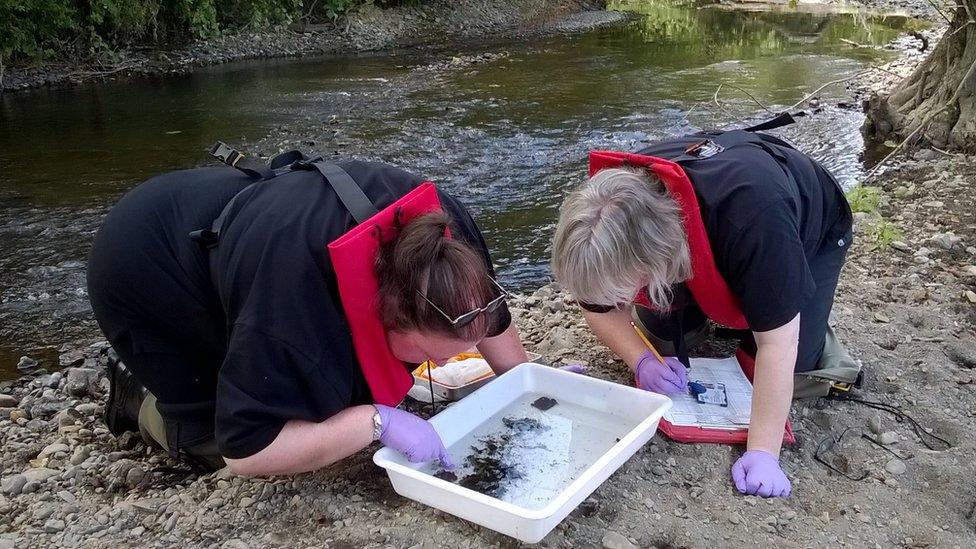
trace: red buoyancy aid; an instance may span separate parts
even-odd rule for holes
[[[684,282],[701,310],[715,322],[735,329],[748,329],[748,324],[741,310],[738,299],[729,287],[716,266],[710,242],[701,217],[699,204],[691,181],[679,164],[657,157],[630,153],[607,151],[592,151],[589,156],[589,177],[593,176],[602,169],[626,166],[637,166],[649,169],[660,179],[681,208],[684,227],[688,240],[692,264],[692,278]]]
[[[328,249],[337,278],[340,297],[352,337],[355,352],[363,374],[376,403],[395,407],[403,400],[413,383],[413,378],[403,362],[394,356],[388,346],[386,334],[377,309],[379,287],[375,272],[376,258],[381,246],[396,236],[399,228],[417,216],[442,209],[435,187],[432,182],[425,182],[371,217],[358,224],[328,245]]]

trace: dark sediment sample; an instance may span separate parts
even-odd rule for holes
[[[471,468],[472,472],[459,479],[453,472],[441,471],[433,476],[453,482],[465,487],[493,497],[500,498],[505,494],[507,484],[522,477],[517,464],[505,462],[506,450],[512,443],[514,437],[519,437],[519,446],[528,447],[522,434],[549,429],[534,418],[508,418],[501,420],[509,432],[484,437],[471,447],[472,452],[465,460],[465,464]]]
[[[534,407],[542,411],[546,411],[548,410],[557,404],[557,402],[555,399],[547,397],[540,397],[531,404]]]
[[[457,482],[458,478],[456,474],[450,471],[443,470],[433,475],[433,476],[439,479],[444,480],[450,482]]]

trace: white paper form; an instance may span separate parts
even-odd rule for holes
[[[670,397],[673,402],[672,408],[664,414],[664,419],[676,426],[694,426],[729,429],[736,429],[747,427],[750,420],[752,396],[752,386],[742,371],[737,359],[734,356],[722,359],[692,358],[687,380],[708,383],[721,383],[725,385],[728,401],[728,407],[701,403],[687,391]]]

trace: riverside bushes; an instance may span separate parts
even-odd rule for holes
[[[55,58],[90,58],[112,56],[118,49],[135,46],[159,46],[180,43],[191,39],[211,37],[224,31],[245,28],[263,29],[290,23],[299,19],[318,20],[333,19],[363,4],[374,4],[384,7],[412,2],[412,0],[76,0],[75,0],[0,0],[0,62],[16,62]]]

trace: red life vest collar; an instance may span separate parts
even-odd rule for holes
[[[640,166],[648,169],[658,177],[681,208],[684,228],[690,248],[693,275],[685,283],[703,312],[711,319],[720,324],[738,329],[748,329],[748,324],[742,313],[738,299],[731,290],[716,266],[710,242],[701,217],[699,203],[691,182],[679,164],[658,157],[613,151],[592,151],[589,156],[589,177],[593,176],[600,170],[625,166]]]
[[[377,309],[379,287],[375,272],[375,260],[382,244],[388,242],[396,236],[399,228],[417,216],[442,209],[435,187],[431,182],[426,181],[376,214],[355,226],[327,246],[337,278],[340,297],[348,323],[359,365],[376,403],[395,406],[403,400],[413,383],[413,378],[406,365],[392,354]]]

